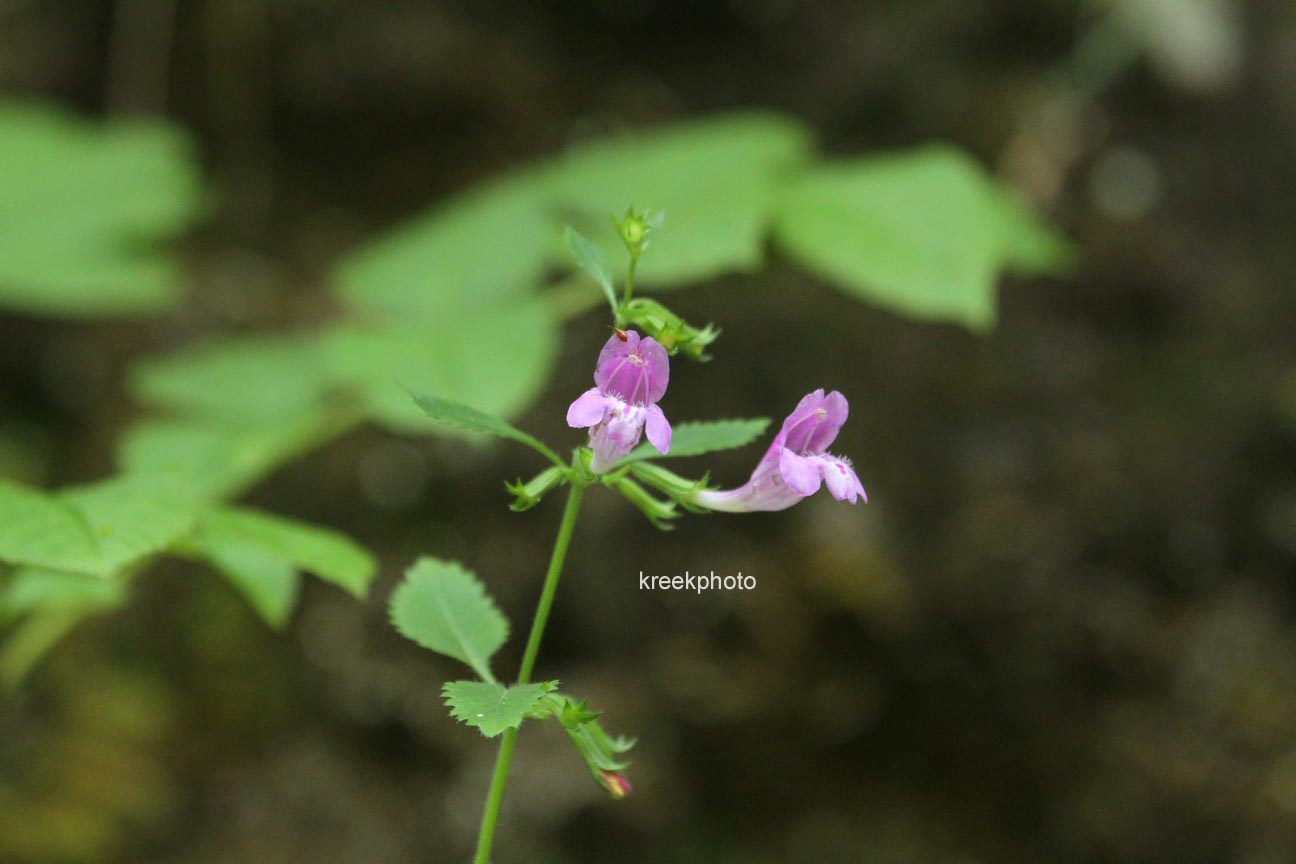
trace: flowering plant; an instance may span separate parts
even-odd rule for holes
[[[570,489],[518,673],[510,685],[498,680],[489,662],[508,637],[509,625],[476,577],[458,564],[425,557],[413,565],[391,599],[391,617],[398,630],[421,645],[467,664],[478,679],[446,683],[443,695],[453,717],[501,741],[479,831],[474,864],[488,864],[517,735],[525,720],[554,720],[564,728],[596,783],[616,800],[631,793],[625,756],[635,742],[608,734],[586,701],[561,693],[558,680],[531,681],[585,490],[602,486],[621,494],[659,527],[668,528],[681,510],[742,512],[783,510],[825,486],[835,499],[854,503],[868,498],[849,460],[826,452],[848,417],[848,404],[843,394],[818,389],[805,396],[788,416],[746,484],[730,490],[711,489],[706,478],[689,480],[655,463],[656,457],[699,454],[746,445],[767,427],[766,420],[694,422],[673,426],[660,406],[670,381],[671,355],[706,360],[703,350],[719,335],[714,327],[693,328],[657,302],[634,298],[635,265],[660,225],[661,218],[632,211],[614,222],[631,259],[622,295],[615,292],[610,271],[598,248],[569,228],[566,240],[579,265],[605,290],[615,324],[595,363],[594,386],[575,398],[566,412],[568,425],[589,430],[587,445],[575,447],[569,461],[529,434],[473,408],[433,396],[414,395],[430,418],[458,429],[510,439],[532,448],[552,464],[531,480],[508,484],[514,510],[527,510],[561,485]]]

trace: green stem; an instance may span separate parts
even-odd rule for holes
[[[540,598],[517,677],[517,683],[527,683],[534,669],[545,627],[555,598],[559,580],[578,514],[583,492],[583,483],[574,479],[569,493]],[[474,864],[489,864],[494,835],[517,736],[517,729],[509,729],[504,732],[495,764],[480,828]]]
[[[624,296],[622,303],[624,305],[629,303],[633,297],[634,281],[635,273],[637,268],[638,256],[631,253],[629,266],[625,282]]]

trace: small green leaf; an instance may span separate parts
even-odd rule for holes
[[[451,710],[451,716],[479,730],[486,737],[494,737],[511,728],[518,728],[540,700],[557,687],[556,681],[533,684],[520,684],[507,687],[500,684],[472,681],[458,681],[445,684],[442,696]]]
[[[463,404],[429,395],[411,394],[414,400],[428,416],[439,423],[465,431],[485,434],[512,440],[523,444],[543,454],[557,465],[562,466],[562,461],[545,445],[537,439],[499,419]]]
[[[467,663],[486,682],[496,681],[489,667],[490,658],[507,640],[509,628],[507,621],[474,575],[456,563],[423,557],[406,571],[405,579],[392,596],[390,603],[391,620],[400,633],[424,647]]]
[[[618,308],[618,301],[612,279],[612,273],[605,252],[569,225],[565,227],[564,239],[577,265],[595,280],[605,294],[613,311]]]
[[[683,457],[701,455],[706,453],[742,447],[759,437],[771,422],[768,418],[689,422],[674,425],[669,457]],[[665,458],[651,444],[643,443],[626,456],[622,463],[649,458]]]
[[[991,325],[995,317],[995,288],[998,277],[1005,269],[1057,270],[1061,263],[1057,250],[1066,245],[1002,191],[974,159],[951,147],[935,146],[901,154],[870,157],[810,170],[786,192],[775,226],[776,241],[796,260],[853,293],[915,318],[958,322],[977,330]]]

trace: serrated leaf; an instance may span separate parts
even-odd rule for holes
[[[200,196],[198,165],[192,142],[175,127],[153,120],[136,119],[94,123],[47,104],[0,101],[0,262],[0,305],[37,314],[92,316],[148,313],[163,310],[175,302],[179,277],[177,265],[158,244],[186,227],[197,215]]]
[[[954,321],[973,328],[986,328],[994,322],[996,280],[1010,265],[1052,270],[1061,265],[1044,247],[1064,248],[1063,240],[1045,241],[1050,232],[1007,198],[974,160],[951,147],[935,146],[901,154],[870,157],[810,170],[785,193],[775,226],[776,241],[794,259],[853,293],[919,319]]]
[[[225,549],[252,550],[246,554],[239,550],[235,554],[246,558],[254,551],[279,563],[291,571],[302,570],[342,588],[358,598],[363,598],[377,570],[377,562],[368,551],[343,534],[317,526],[246,508],[222,506],[203,515],[192,542],[209,557],[222,554]]]
[[[400,633],[424,647],[466,663],[486,682],[495,682],[489,666],[490,659],[506,641],[509,629],[508,623],[475,575],[456,563],[423,557],[406,571],[405,579],[393,594],[390,603],[391,620]]]
[[[641,284],[669,287],[709,278],[728,272],[754,270],[764,261],[767,230],[784,175],[808,159],[813,141],[806,128],[791,118],[767,113],[736,113],[677,123],[646,131],[605,138],[575,147],[546,166],[553,194],[576,223],[618,263],[626,258],[614,234],[606,230],[609,214],[621,214],[628,204],[665,213],[667,227],[654,235],[651,249],[640,262],[636,280]]]
[[[411,393],[413,400],[430,418],[438,423],[468,432],[474,432],[512,440],[523,444],[541,453],[561,467],[562,462],[549,448],[537,439],[497,418],[466,405],[426,394]]]
[[[566,226],[564,232],[564,240],[576,264],[584,271],[591,276],[603,291],[613,310],[617,309],[618,301],[612,279],[612,273],[606,255],[603,250],[570,226]]]
[[[485,737],[494,737],[511,728],[517,728],[543,697],[557,687],[557,681],[532,684],[520,684],[507,687],[497,683],[470,681],[458,681],[445,684],[442,696],[451,710],[451,716],[479,730]]]
[[[746,446],[764,433],[770,422],[769,418],[754,418],[728,420],[687,422],[676,424],[673,428],[670,452],[664,456],[648,443],[640,444],[625,457],[622,463],[649,458],[686,457]]]

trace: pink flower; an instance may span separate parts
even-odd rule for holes
[[[567,421],[570,426],[590,429],[590,443],[594,454],[590,468],[600,474],[610,469],[638,443],[646,430],[648,440],[661,454],[668,452],[671,439],[671,426],[657,403],[665,393],[669,378],[669,362],[666,350],[651,337],[641,338],[635,330],[625,331],[625,339],[618,333],[609,338],[599,356],[594,377],[596,385],[577,398],[568,409]]]
[[[747,484],[736,489],[720,491],[703,490],[693,493],[690,502],[709,509],[733,512],[770,511],[786,509],[825,485],[836,500],[867,501],[867,495],[849,460],[827,453],[826,449],[835,439],[848,414],[847,400],[837,391],[825,395],[820,388],[804,397],[784,422],[772,445],[758,464]]]

